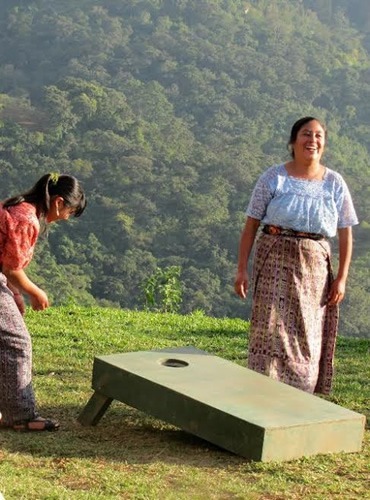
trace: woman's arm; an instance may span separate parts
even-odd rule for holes
[[[7,278],[11,286],[14,290],[14,287],[23,293],[29,296],[31,305],[33,309],[38,310],[42,310],[48,307],[49,303],[48,298],[45,292],[35,285],[27,276],[24,270],[14,270],[2,265],[2,272]]]
[[[328,305],[335,305],[340,303],[343,299],[345,294],[346,282],[348,275],[352,254],[353,239],[352,238],[352,228],[350,227],[338,229],[339,245],[339,264],[337,276],[333,282],[329,292],[328,301]]]
[[[248,262],[258,229],[260,224],[260,220],[251,217],[247,217],[244,228],[242,232],[239,245],[238,264],[237,272],[234,285],[235,292],[242,298],[246,297],[248,290],[248,275],[247,270]]]

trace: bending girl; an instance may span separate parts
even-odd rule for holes
[[[47,294],[28,278],[24,270],[31,260],[40,230],[40,222],[49,223],[61,220],[66,220],[71,216],[79,217],[85,209],[86,201],[84,193],[77,179],[68,175],[46,174],[27,192],[0,202],[0,396],[1,426],[17,430],[40,431],[57,431],[60,425],[56,420],[43,418],[37,413],[32,382],[32,349],[30,336],[23,319],[25,308],[22,295],[27,295],[33,309],[40,311],[49,306]]]

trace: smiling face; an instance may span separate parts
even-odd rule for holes
[[[300,161],[320,161],[322,154],[323,154],[326,140],[326,135],[323,126],[316,120],[311,120],[303,125],[298,131],[295,141],[291,144],[294,155],[294,159]]]

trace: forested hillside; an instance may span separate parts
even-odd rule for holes
[[[82,180],[88,195],[88,209],[79,221],[50,227],[47,237],[41,239],[30,273],[58,305],[72,300],[84,305],[94,304],[132,308],[148,307],[185,312],[201,309],[208,315],[249,317],[249,305],[234,297],[233,284],[238,240],[248,199],[258,175],[271,164],[288,159],[286,144],[292,123],[301,116],[311,114],[327,122],[330,137],[324,163],[343,174],[350,187],[361,223],[355,230],[355,254],[347,295],[342,311],[341,335],[370,336],[370,185],[369,180],[370,118],[370,4],[365,0],[121,0],[1,0],[0,5],[0,199],[29,187],[42,174],[49,171],[71,173]]]

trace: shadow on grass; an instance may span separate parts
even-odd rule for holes
[[[20,433],[9,430],[0,430],[0,448],[11,453],[30,454],[36,457],[57,459],[61,458],[105,460],[121,462],[132,464],[150,464],[158,462],[170,464],[181,464],[199,467],[225,467],[225,465],[247,463],[246,459],[231,453],[208,442],[118,402],[113,402],[107,412],[96,426],[89,426],[85,427],[79,424],[77,418],[83,406],[79,407],[53,408],[40,408],[40,414],[47,416],[51,416],[60,420],[61,426],[59,432],[34,432]]]
[[[40,408],[40,413],[45,416],[51,416],[60,420],[61,426],[59,432],[35,432],[21,433],[10,430],[0,430],[0,447],[3,451],[57,461],[63,459],[89,461],[105,461],[136,465],[142,465],[160,463],[170,465],[174,464],[202,468],[223,468],[245,464],[251,461],[225,450],[204,440],[117,401],[113,402],[97,426],[82,426],[77,419],[84,406],[84,401],[81,406],[49,407]],[[369,429],[369,414],[367,414],[367,429]]]

